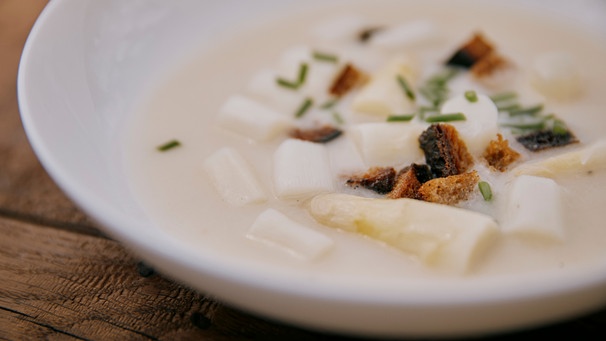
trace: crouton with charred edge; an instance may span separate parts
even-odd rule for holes
[[[484,57],[480,59],[475,63],[473,65],[470,70],[473,75],[478,78],[489,76],[496,72],[496,71],[505,69],[512,66],[508,60],[494,52],[490,52],[489,54]]]
[[[412,164],[412,165],[406,167],[399,171],[394,185],[392,190],[387,194],[387,198],[393,199],[404,198],[419,199],[418,194],[418,190],[422,184],[433,178],[429,166],[425,165]]]
[[[544,130],[517,137],[516,140],[526,148],[531,151],[539,151],[552,148],[564,146],[579,142],[578,140],[571,131],[567,130],[563,132],[556,132],[552,130]]]
[[[419,139],[420,146],[424,153],[427,165],[431,168],[432,173],[434,177],[443,177],[460,174],[466,172],[473,164],[473,159],[464,142],[461,140],[455,127],[448,124],[439,123],[430,125],[420,136]]]
[[[325,125],[317,128],[307,129],[300,129],[298,128],[291,131],[290,136],[294,138],[306,141],[314,142],[319,143],[325,143],[329,142],[338,137],[342,134],[341,130],[329,125]]]
[[[446,65],[463,67],[464,68],[470,68],[477,62],[491,53],[494,49],[492,45],[485,39],[481,33],[475,33],[473,37],[457,50],[446,63]]]
[[[396,172],[394,168],[388,167],[371,167],[366,173],[361,176],[352,177],[346,181],[347,185],[354,187],[362,186],[380,194],[385,194],[390,192],[393,188],[396,176]]]
[[[502,134],[497,134],[497,140],[491,140],[484,153],[483,157],[487,162],[490,167],[497,170],[501,172],[505,171],[509,165],[518,160],[522,156],[518,152],[512,149],[509,145],[509,141],[503,138]]]
[[[480,178],[476,170],[470,172],[441,178],[436,178],[428,181],[421,185],[418,191],[418,198],[425,201],[448,205],[455,205],[461,201],[468,200],[472,193],[473,193]]]
[[[343,96],[357,86],[363,84],[369,78],[366,74],[352,65],[348,62],[337,76],[333,82],[329,90],[329,93],[334,96],[339,97]]]

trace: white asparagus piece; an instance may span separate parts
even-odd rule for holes
[[[299,223],[294,221],[279,211],[270,208],[261,213],[247,232],[247,238],[263,242],[279,248],[291,254],[297,258],[307,261],[313,260],[327,253],[333,247],[334,243],[331,238],[321,233]]]
[[[459,208],[411,199],[385,199],[367,198],[344,194],[323,194],[313,198],[309,207],[310,214],[319,222],[328,226],[366,235],[417,257],[427,265],[449,272],[462,273],[468,272],[481,255],[491,244],[498,234],[497,223],[487,215]]]
[[[444,103],[441,109],[441,114],[462,113],[466,116],[466,120],[450,122],[457,130],[461,138],[465,143],[470,153],[477,157],[483,153],[491,140],[495,139],[499,130],[498,127],[498,110],[495,104],[488,96],[476,92],[477,102],[472,102],[467,99],[464,94],[457,95]]]
[[[576,150],[550,157],[542,160],[526,163],[515,168],[511,171],[516,175],[533,175],[545,177],[554,177],[560,175],[566,175],[577,174],[584,172],[602,171],[606,169],[606,139],[600,139],[588,145]]]
[[[414,89],[416,78],[414,63],[408,56],[399,56],[393,58],[375,74],[371,76],[370,80],[360,91],[354,98],[352,104],[352,109],[358,112],[376,115],[384,116],[409,113],[412,109],[415,101],[409,98],[398,81],[398,76],[403,78],[407,83],[411,89]]]
[[[206,158],[203,163],[203,167],[217,191],[221,196],[225,202],[235,206],[241,206],[254,203],[260,203],[267,200],[267,194],[250,165],[236,150],[230,147],[223,147]]]
[[[508,192],[506,208],[501,221],[502,230],[504,233],[528,237],[554,241],[563,241],[565,238],[565,233],[563,217],[563,208],[561,188],[554,180],[547,178],[526,175],[522,175],[514,179]]]
[[[274,189],[276,196],[282,199],[300,199],[308,197],[324,192],[329,192],[334,189],[334,185],[328,151],[325,146],[316,143],[294,139],[288,139],[281,143],[274,154]]]
[[[556,99],[562,100],[566,100],[574,98],[581,92],[582,86],[581,77],[579,72],[571,55],[564,52],[549,52],[536,57],[533,64],[531,82],[536,89],[546,96]]]
[[[240,95],[235,95],[230,97],[222,107],[218,116],[217,123],[222,128],[252,139],[256,141],[267,141],[286,131],[291,126],[292,122],[288,117],[270,109],[256,101]]]
[[[349,135],[356,146],[365,163],[368,167],[377,166],[397,166],[405,164],[409,164],[423,159],[423,153],[419,146],[418,138],[426,127],[426,125],[416,122],[374,122],[358,124],[353,126],[348,130]]]

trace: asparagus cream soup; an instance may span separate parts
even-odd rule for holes
[[[153,221],[196,248],[211,250],[219,257],[337,278],[372,278],[377,280],[463,276],[496,276],[554,270],[591,264],[606,255],[606,197],[603,192],[606,184],[605,98],[602,85],[606,77],[606,48],[602,39],[543,13],[482,5],[464,6],[444,2],[440,7],[418,4],[366,2],[330,7],[269,23],[217,43],[216,47],[175,68],[162,84],[147,93],[131,120],[124,156],[135,193]]]

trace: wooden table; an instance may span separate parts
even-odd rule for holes
[[[335,339],[347,340],[352,338],[327,335],[275,323],[234,309],[162,276],[143,264],[118,242],[109,238],[60,191],[38,162],[29,145],[21,125],[16,95],[16,79],[19,59],[28,31],[47,0],[0,0],[0,340],[35,340],[40,339],[77,340],[189,340],[300,339],[304,340]],[[547,336],[566,335],[578,337],[600,334],[606,335],[606,309],[599,312],[557,325],[525,332],[494,337],[489,339],[511,339],[522,336]]]

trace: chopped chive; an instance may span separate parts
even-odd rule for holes
[[[428,81],[428,83],[436,83],[442,85],[446,83],[458,74],[459,70],[455,68],[446,68],[439,73],[431,77]]]
[[[481,180],[478,184],[479,189],[485,201],[490,201],[492,198],[492,191],[490,186],[488,182],[482,181]]]
[[[338,62],[338,58],[336,55],[324,53],[322,52],[314,51],[313,54],[313,58],[319,61],[323,61],[327,62],[336,63]]]
[[[344,124],[345,122],[342,117],[339,113],[335,111],[335,112],[332,113],[332,116],[336,123],[339,124]]]
[[[277,78],[276,80],[277,84],[281,86],[286,88],[295,89],[295,90],[299,88],[299,84],[295,83],[292,82],[281,78]]]
[[[524,123],[510,123],[502,124],[502,126],[510,128],[513,128],[517,130],[540,130],[545,128],[545,121],[543,120],[539,120],[539,121]]]
[[[538,113],[543,110],[543,105],[541,104],[537,104],[539,105],[531,106],[533,107],[522,108],[515,110],[510,111],[509,113],[511,116],[530,115],[534,115]]]
[[[425,118],[425,121],[429,123],[446,122],[458,121],[462,121],[466,120],[466,116],[462,113],[453,113],[449,114],[445,114],[433,115]]]
[[[308,64],[306,63],[302,63],[300,66],[299,70],[298,81],[298,85],[300,86],[305,82],[308,69]]]
[[[469,102],[474,103],[478,101],[478,98],[476,92],[472,90],[468,91],[467,90],[464,94],[465,97]]]
[[[334,107],[338,102],[338,99],[334,98],[336,99],[331,99],[327,101],[319,107],[322,109],[330,109]]]
[[[414,118],[415,114],[411,114],[407,115],[392,115],[387,117],[387,122],[405,122],[410,121]]]
[[[180,141],[173,139],[157,147],[157,150],[164,152],[179,146],[181,145]]]
[[[424,113],[427,112],[436,112],[440,110],[438,109],[440,108],[436,107],[420,106],[418,109],[419,111]]]
[[[412,101],[414,101],[416,97],[405,78],[400,75],[398,75],[397,78],[397,80],[408,98]]]
[[[520,109],[521,108],[519,104],[515,103],[504,103],[500,105],[498,104],[497,103],[497,108],[499,112],[505,111],[508,112]]]
[[[517,94],[514,92],[506,92],[498,94],[489,97],[494,102],[499,102],[511,100],[517,98]]]
[[[296,118],[300,118],[301,117],[309,110],[313,103],[313,100],[310,98],[306,98],[301,105],[297,111],[296,110],[295,116]]]
[[[554,134],[559,135],[564,135],[568,133],[568,128],[564,122],[562,120],[558,119],[554,119],[553,122],[552,130]]]
[[[288,88],[295,90],[299,88],[305,81],[308,69],[308,65],[305,63],[301,63],[299,69],[298,78],[296,82],[283,79],[283,78],[278,77],[276,80],[277,84],[283,87]]]
[[[419,91],[424,98],[428,101],[435,107],[439,107],[441,103],[442,103],[446,100],[447,94],[445,93],[439,93],[427,88],[423,88],[419,89]]]

